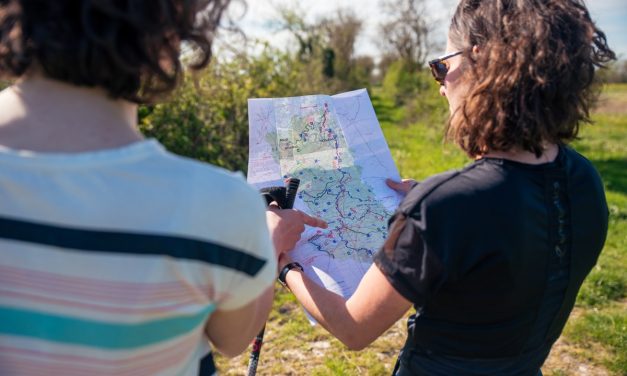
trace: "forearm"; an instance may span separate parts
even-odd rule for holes
[[[359,350],[370,344],[397,321],[411,307],[412,303],[399,294],[389,282],[386,277],[377,266],[373,264],[361,280],[356,290],[348,300],[320,286],[295,269],[287,273],[285,281],[296,297],[310,314],[326,329],[352,350]]]
[[[371,343],[373,340],[377,338],[378,334],[367,335],[367,330],[360,329],[360,324],[352,314],[349,309],[349,302],[341,296],[330,291],[322,287],[307,277],[301,272],[294,270],[286,274],[286,282],[292,292],[307,311],[315,320],[334,336],[347,346],[350,350],[359,350]]]

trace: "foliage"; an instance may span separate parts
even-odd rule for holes
[[[234,170],[246,171],[248,154],[248,119],[247,98],[292,96],[310,94],[329,94],[369,86],[375,65],[371,57],[354,57],[354,45],[361,28],[361,22],[354,14],[347,11],[339,11],[335,18],[328,18],[313,24],[307,23],[297,10],[283,8],[281,12],[283,28],[289,31],[298,42],[298,49],[293,51],[281,51],[265,46],[259,55],[240,53],[230,60],[214,60],[207,69],[194,75],[188,75],[176,93],[165,103],[140,108],[139,125],[145,136],[156,138],[173,152]]]
[[[374,69],[374,61],[371,57],[355,56],[355,44],[362,30],[363,22],[353,11],[346,9],[338,9],[336,14],[314,22],[309,22],[305,20],[304,12],[296,6],[279,8],[283,30],[288,30],[300,47],[295,54],[308,72],[311,78],[321,77],[325,78],[325,86],[329,92],[340,92],[368,86],[371,81],[371,76]]]
[[[407,99],[414,96],[417,92],[417,85],[419,80],[416,74],[412,73],[410,64],[401,60],[397,60],[388,67],[386,74],[382,81],[383,95],[394,100],[395,105],[401,105],[406,103]]]
[[[351,73],[354,67],[354,62],[355,44],[358,36],[361,31],[363,23],[355,14],[352,10],[339,9],[335,17],[322,20],[320,24],[321,28],[324,32],[323,37],[323,47],[328,51],[333,51],[333,55],[335,56],[333,69],[335,78],[341,82],[345,82],[349,84],[353,77]]]
[[[627,60],[623,59],[623,60],[614,61],[609,65],[607,69],[603,69],[599,71],[599,78],[602,82],[615,83],[627,83]]]
[[[324,92],[325,81],[321,79],[311,79],[310,65],[301,62],[290,54],[268,48],[258,56],[248,56],[244,55],[230,61],[213,61],[207,69],[195,75],[189,75],[168,102],[151,106],[140,107],[140,128],[146,136],[156,138],[170,150],[179,154],[211,163],[233,170],[246,171],[248,154],[248,119],[247,102],[248,98],[290,96]]]
[[[426,0],[384,0],[381,4],[387,17],[385,21],[380,24],[380,44],[383,50],[399,59],[411,64],[418,66],[423,66],[432,46],[429,39],[432,27],[429,19],[425,16],[426,12]]]
[[[422,121],[429,126],[436,125],[440,130],[446,121],[448,114],[448,108],[446,104],[446,100],[439,95],[439,87],[432,77],[428,70],[417,68],[412,64],[402,60],[397,60],[390,65],[382,82],[382,89],[380,93],[382,97],[393,102],[393,106],[402,107],[404,112],[403,121],[398,125],[406,125],[418,121]]]
[[[352,68],[347,78],[349,88],[353,88],[370,87],[374,83],[374,79],[373,74],[376,67],[376,64],[373,58],[369,56],[359,56],[351,59]]]

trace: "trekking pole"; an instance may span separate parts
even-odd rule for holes
[[[250,376],[255,376],[262,347],[265,329],[265,324],[264,326],[255,338],[252,345],[247,375]],[[285,200],[281,209],[291,209],[293,206],[300,182],[300,180],[296,178],[290,178],[286,180],[287,188],[285,196]]]

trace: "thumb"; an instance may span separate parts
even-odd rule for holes
[[[407,183],[404,181],[398,181],[390,179],[385,179],[385,184],[389,187],[398,192],[408,193],[406,192],[410,189],[407,189]]]
[[[398,192],[403,194],[407,194],[417,183],[415,180],[411,179],[404,179],[400,182],[397,182],[391,179],[386,179],[386,184],[392,189]]]
[[[385,180],[387,186],[394,190],[398,191],[402,191],[403,189],[403,184],[402,182],[398,182],[389,178]]]

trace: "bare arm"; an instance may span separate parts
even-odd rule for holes
[[[295,269],[287,273],[286,278],[287,285],[307,311],[326,329],[352,350],[358,350],[362,349],[370,344],[402,317],[412,304],[396,291],[376,265],[373,264],[362,279],[356,291],[348,300],[320,286]],[[284,265],[287,258],[283,256],[279,264]]]
[[[221,353],[228,357],[236,356],[246,349],[254,337],[261,329],[266,321],[272,306],[274,290],[273,284],[265,290],[261,295],[245,306],[234,310],[218,310],[211,315],[206,327],[206,333],[214,347]],[[326,223],[318,218],[312,217],[297,210],[281,210],[276,207],[270,207],[266,212],[266,217],[269,233],[278,256],[283,253],[293,249],[306,225],[326,228]]]
[[[243,307],[235,310],[224,311],[218,310],[211,315],[206,327],[206,333],[214,348],[222,354],[228,357],[233,357],[238,355],[246,349],[254,337],[261,329],[267,320],[272,305],[274,293],[274,286],[270,286],[259,297]]]

